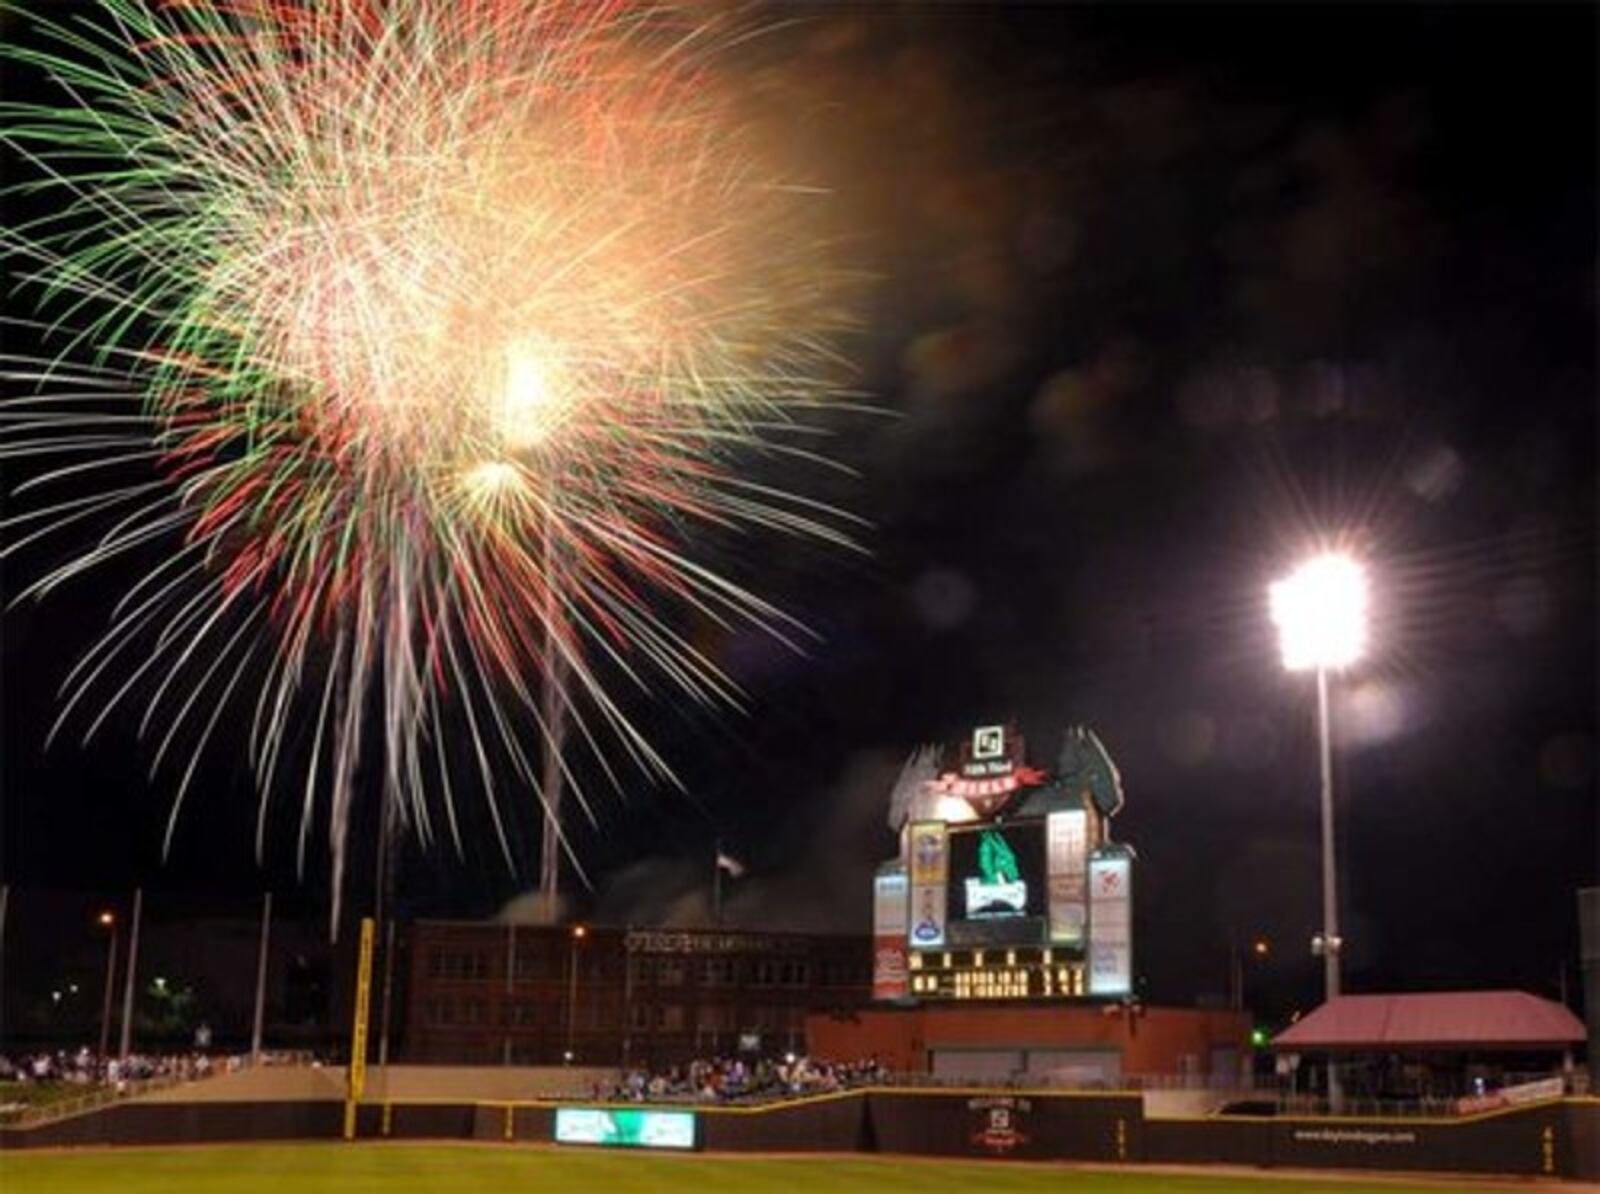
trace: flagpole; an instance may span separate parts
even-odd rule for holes
[[[720,927],[722,920],[722,847],[719,839],[715,843],[714,848],[713,871],[713,925]]]

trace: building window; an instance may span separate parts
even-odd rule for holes
[[[696,1010],[696,1023],[698,1031],[716,1033],[733,1031],[737,1025],[737,1018],[734,1007],[720,1004],[702,1004]]]
[[[428,977],[438,979],[456,979],[479,980],[489,978],[489,965],[487,955],[480,951],[433,949],[428,952]]]
[[[857,985],[861,983],[861,970],[858,963],[840,960],[835,960],[827,963],[822,967],[823,985],[837,987]]]
[[[580,1002],[575,1011],[574,1022],[576,1027],[586,1030],[603,1030],[615,1023],[615,1005],[596,1002]]]
[[[428,1000],[425,1006],[426,1019],[432,1024],[444,1026],[453,1025],[456,1021],[456,1010],[455,1001],[449,998],[438,998]]]
[[[541,949],[525,946],[519,943],[514,964],[514,976],[516,980],[525,981],[551,977],[551,970],[546,953]]]
[[[684,986],[686,975],[685,965],[682,959],[661,959],[657,964],[655,981],[658,986]]]
[[[502,1027],[528,1027],[538,1023],[537,1005],[527,1001],[515,1001],[500,1004],[500,1023]]]
[[[656,1026],[660,1030],[666,1032],[682,1032],[684,1025],[684,1008],[680,1005],[662,1005],[657,1008]]]
[[[765,1005],[759,1005],[747,1010],[745,1022],[748,1026],[758,1030],[765,1031],[777,1029],[783,1027],[784,1021],[784,1009]]]
[[[654,1024],[653,1009],[649,1005],[636,1003],[631,1006],[629,1018],[631,1026],[634,1030],[644,1031],[649,1029]]]

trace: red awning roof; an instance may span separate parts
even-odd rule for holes
[[[1585,1024],[1560,1004],[1519,991],[1501,991],[1352,995],[1339,996],[1319,1007],[1273,1039],[1273,1048],[1283,1050],[1535,1049],[1560,1048],[1586,1040]]]

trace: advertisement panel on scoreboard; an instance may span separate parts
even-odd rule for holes
[[[902,935],[894,937],[875,937],[874,942],[872,997],[874,1001],[891,1002],[905,999],[909,993],[909,968],[908,953],[905,939]]]
[[[1131,860],[1125,854],[1090,858],[1088,874],[1090,901],[1089,990],[1090,995],[1127,995],[1132,989]]]
[[[903,936],[907,930],[908,914],[908,880],[903,870],[881,872],[875,877],[874,892],[874,936]]]
[[[944,883],[947,872],[947,827],[943,821],[914,822],[909,828],[909,857],[910,881],[914,887],[932,883]]]
[[[902,1000],[908,993],[908,964],[907,945],[909,889],[907,877],[902,869],[877,874],[875,881],[873,999],[883,1001]]]
[[[907,940],[912,948],[937,948],[945,945],[947,913],[945,885],[948,872],[948,834],[945,822],[914,822],[909,828],[910,895]]]
[[[946,945],[947,911],[944,884],[922,884],[912,887],[908,938],[909,944],[916,948],[937,948]]]
[[[1047,860],[1049,891],[1049,936],[1051,944],[1083,947],[1087,925],[1088,813],[1082,808],[1053,811],[1046,818]]]

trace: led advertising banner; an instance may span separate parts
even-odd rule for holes
[[[1046,818],[1049,936],[1051,944],[1082,947],[1085,942],[1087,923],[1087,884],[1088,816],[1084,809],[1053,811]]]
[[[947,908],[945,887],[943,883],[914,885],[911,892],[908,943],[912,948],[937,948],[946,945]]]
[[[874,890],[874,936],[904,936],[908,925],[908,884],[906,875],[899,870],[876,875]]]
[[[560,1107],[555,1112],[554,1139],[559,1143],[598,1145],[612,1147],[677,1149],[686,1150],[695,1148],[696,1114],[691,1111],[667,1111]]]
[[[1131,909],[1131,861],[1127,856],[1091,857],[1088,868],[1090,914],[1089,995],[1113,996],[1130,994],[1132,988]]]
[[[909,841],[909,856],[910,880],[913,887],[934,883],[944,884],[947,872],[946,826],[943,821],[916,822],[910,826]]]
[[[874,938],[873,983],[872,998],[876,1001],[896,1001],[906,998],[909,993],[909,969],[908,952],[905,935],[896,936],[878,936]]]
[[[875,880],[873,998],[884,1001],[904,998],[908,993],[908,960],[907,947],[909,884],[905,873],[899,870],[877,875]]]
[[[1044,939],[1044,919],[1047,909],[1044,826],[1039,820],[958,830],[949,835],[949,876],[946,889],[950,914],[947,936],[951,945],[1038,944]]]
[[[910,825],[909,840],[910,895],[907,940],[912,948],[937,948],[946,944],[946,916],[945,884],[948,872],[947,831],[944,822],[917,822]]]

